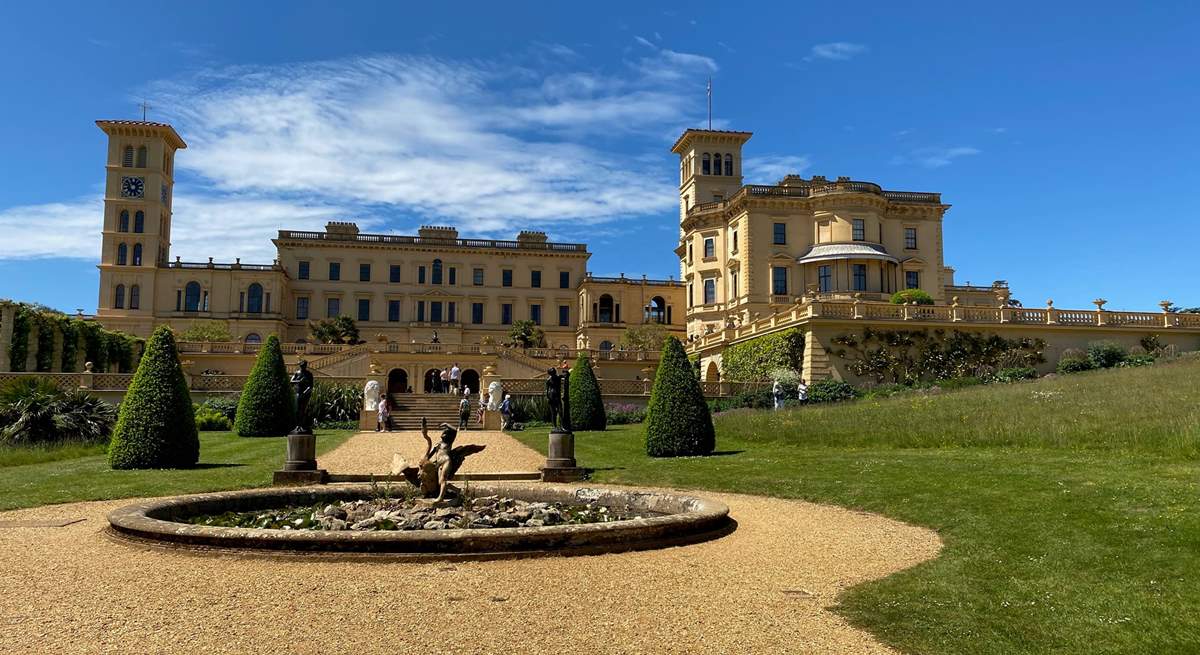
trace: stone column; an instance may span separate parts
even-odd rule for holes
[[[25,372],[34,372],[37,370],[38,338],[38,327],[35,321],[30,321],[30,329],[27,338],[27,353],[25,367]]]
[[[87,362],[86,357],[86,341],[81,333],[76,336],[76,353],[74,371],[79,372],[84,371]]]
[[[64,339],[61,329],[55,328],[53,335],[53,351],[50,372],[62,372],[62,359]]]
[[[821,340],[814,329],[809,329],[805,336],[803,363],[803,376],[811,383],[816,381],[833,377],[832,368],[829,363],[829,357]]]
[[[7,372],[11,371],[10,350],[12,340],[13,322],[15,318],[16,306],[9,303],[0,303],[0,372]]]

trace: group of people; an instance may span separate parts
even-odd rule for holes
[[[432,384],[431,392],[436,393],[447,393],[458,394],[462,392],[461,378],[463,373],[456,362],[451,367],[435,370],[432,374],[431,382]]]
[[[461,396],[458,405],[459,418],[458,429],[466,429],[470,423],[471,413],[470,403],[471,389],[466,386],[462,386],[460,391],[456,385],[454,393]],[[377,403],[377,419],[376,432],[391,431],[388,419],[390,415],[390,402],[387,394],[380,392]],[[491,400],[490,393],[482,388],[479,393],[479,401],[476,416],[476,423],[482,427]],[[512,406],[511,395],[505,394],[504,398],[498,407],[502,418],[502,428],[507,429],[512,425]],[[450,371],[459,372],[456,364]]]
[[[786,397],[784,386],[777,380],[775,380],[772,387],[772,394],[774,402],[774,410],[778,410],[782,408]],[[806,380],[801,379],[797,385],[797,400],[803,403],[808,402],[808,386]]]

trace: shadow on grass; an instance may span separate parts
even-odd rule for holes
[[[737,455],[746,452],[745,450],[729,450],[725,451],[715,451],[707,455],[708,457],[727,456]]]
[[[201,469],[215,469],[222,468],[243,467],[247,464],[239,463],[224,463],[202,462],[190,467],[192,470]]]

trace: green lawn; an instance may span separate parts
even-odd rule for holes
[[[116,471],[109,468],[103,447],[69,446],[64,449],[40,449],[20,453],[15,449],[0,451],[0,510],[74,501],[153,496],[266,486],[270,484],[273,471],[282,467],[285,453],[286,438],[241,438],[230,432],[201,432],[200,464],[194,469],[168,470]],[[339,445],[355,432],[351,431],[318,431],[318,455]]]
[[[602,433],[577,433],[577,456],[598,481],[732,491],[811,500],[876,512],[938,531],[947,546],[939,558],[882,580],[856,587],[843,597],[837,611],[906,653],[1200,653],[1200,460],[1197,445],[1200,441],[1200,361],[1187,361],[1138,369],[1097,372],[1035,382],[786,411],[736,411],[716,418],[719,457],[652,460],[644,455],[640,426],[622,426]],[[544,452],[545,430],[514,435]]]

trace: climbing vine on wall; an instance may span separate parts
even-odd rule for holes
[[[41,372],[48,372],[53,368],[54,338],[56,325],[50,316],[43,313],[34,314],[34,323],[37,333],[36,371]]]
[[[968,377],[988,378],[1003,368],[1031,367],[1044,362],[1045,341],[1038,339],[1007,339],[995,334],[941,330],[875,330],[866,327],[861,334],[850,333],[833,338],[832,343],[838,347],[831,353],[846,361],[848,369],[856,375],[873,379],[877,382],[911,384],[923,381]]]
[[[32,311],[24,305],[18,305],[13,314],[13,322],[12,339],[9,349],[11,371],[20,372],[25,370],[26,359],[28,354],[28,338],[31,327],[31,321]]]
[[[145,342],[131,335],[105,329],[98,323],[70,317],[45,306],[13,302],[13,330],[9,353],[12,371],[26,371],[30,334],[35,335],[35,371],[50,372],[58,363],[64,372],[74,372],[81,340],[88,361],[94,362],[94,372],[131,372],[133,361]],[[57,333],[62,335],[61,358],[56,363],[54,350]]]
[[[798,373],[802,371],[804,347],[804,334],[801,330],[794,328],[788,330],[759,337],[726,348],[722,356],[722,379],[731,382],[757,382],[769,380],[773,371],[784,369]]]

